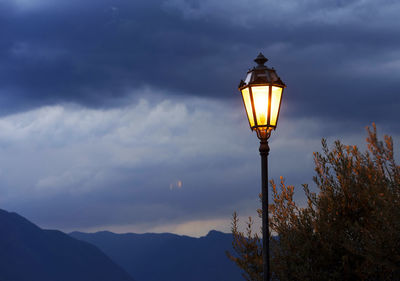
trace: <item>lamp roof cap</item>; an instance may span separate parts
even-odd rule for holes
[[[250,69],[247,73],[246,79],[241,81],[239,85],[239,89],[245,87],[252,85],[264,85],[273,84],[274,86],[287,87],[285,85],[277,74],[275,68],[269,68],[264,65],[268,60],[264,55],[260,52],[258,56],[254,60],[258,65],[252,69]]]

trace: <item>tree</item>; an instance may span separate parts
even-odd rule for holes
[[[246,281],[262,281],[262,274],[263,270],[262,265],[262,249],[261,240],[257,233],[253,233],[252,228],[253,222],[251,217],[248,218],[247,226],[245,233],[238,231],[238,224],[239,220],[235,211],[232,220],[232,227],[233,239],[232,245],[234,250],[238,256],[232,254],[226,251],[228,258],[235,262],[237,266],[241,268],[245,272],[242,275]]]
[[[384,135],[384,141],[378,140],[375,123],[371,128],[367,128],[368,135],[367,140],[368,150],[362,154],[356,146],[343,145],[340,141],[336,141],[332,149],[328,148],[326,140],[322,139],[322,153],[314,153],[315,169],[316,174],[314,181],[319,192],[314,194],[307,185],[302,185],[308,202],[306,206],[300,208],[293,199],[294,187],[286,185],[282,177],[279,186],[271,180],[273,203],[269,206],[270,230],[275,236],[271,241],[271,258],[272,279],[281,281],[290,280],[400,280],[400,166],[396,165],[393,153],[393,139]],[[248,254],[257,252],[258,260],[262,258],[260,243],[254,240],[257,235],[250,231],[245,234],[237,231],[237,216],[231,229],[234,237],[233,243],[235,254],[228,255],[246,272],[261,262],[255,259],[249,259]],[[256,272],[262,277],[262,266]],[[260,277],[252,277],[251,281],[260,279]]]

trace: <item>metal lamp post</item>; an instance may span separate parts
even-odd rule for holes
[[[262,207],[263,257],[263,281],[269,280],[270,273],[269,256],[269,230],[268,207],[268,159],[269,149],[268,140],[271,134],[272,130],[275,130],[277,125],[283,91],[286,86],[277,75],[275,70],[264,65],[268,61],[261,52],[254,61],[258,64],[257,66],[247,72],[246,80],[241,80],[239,87],[241,94],[251,130],[256,131],[257,136],[260,140],[260,147],[262,179]]]

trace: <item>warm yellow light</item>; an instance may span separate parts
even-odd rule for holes
[[[263,126],[267,125],[268,119],[267,120],[268,114],[268,95],[269,87],[267,86],[253,86],[252,89],[253,98],[255,110],[256,115],[257,125],[262,126]]]
[[[282,93],[282,89],[283,88],[279,87],[272,86],[271,104],[271,108],[270,125],[272,126],[276,126],[280,103]]]
[[[252,127],[255,125],[254,120],[253,113],[250,96],[248,87],[241,90],[242,94],[242,95],[246,111],[251,128]]]
[[[244,103],[249,122],[252,129],[259,128],[256,130],[269,129],[273,129],[277,124],[277,119],[278,119],[280,103],[282,95],[283,87],[271,86],[267,85],[265,86],[252,86],[244,88],[241,90]],[[269,95],[269,91],[271,88],[271,95]],[[270,102],[270,113],[268,108]],[[253,112],[253,107],[254,109],[254,115]]]

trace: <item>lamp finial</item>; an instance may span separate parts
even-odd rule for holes
[[[260,51],[259,55],[253,60],[258,64],[259,68],[261,65],[261,67],[265,65],[264,64],[269,60],[263,56],[265,55],[263,55]]]

